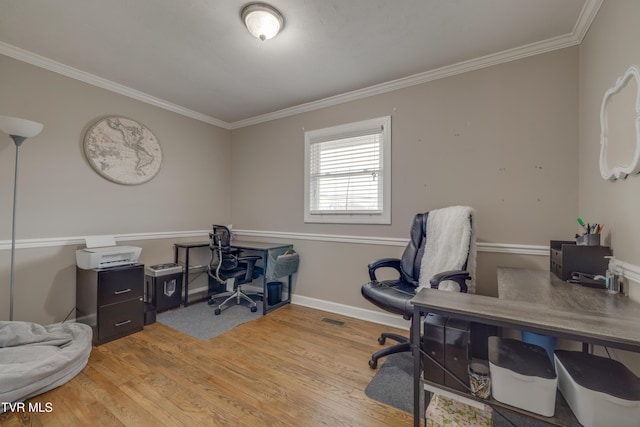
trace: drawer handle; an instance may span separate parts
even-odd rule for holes
[[[132,320],[127,320],[125,321],[119,322],[114,325],[117,327],[122,326],[127,324],[132,322],[130,321]]]
[[[129,292],[131,292],[131,289],[129,288],[127,289],[122,290],[118,291],[115,291],[114,294],[117,295],[123,294]]]

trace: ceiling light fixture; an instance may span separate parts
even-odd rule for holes
[[[275,37],[284,26],[284,19],[281,13],[273,7],[264,3],[250,3],[243,7],[241,14],[242,19],[251,34],[263,41]]]

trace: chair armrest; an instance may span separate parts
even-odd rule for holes
[[[441,282],[450,280],[458,283],[460,287],[460,292],[467,293],[468,289],[466,281],[471,279],[469,272],[464,270],[453,270],[439,273],[431,277],[430,282],[431,288],[438,289]]]
[[[240,256],[237,258],[239,261],[243,261],[252,262],[255,264],[256,261],[262,258],[261,256],[254,255],[250,255],[248,256]]]
[[[401,260],[394,258],[383,258],[371,262],[368,266],[369,275],[371,281],[377,281],[376,275],[375,271],[380,268],[392,268],[396,270],[400,276],[401,275],[400,264]]]

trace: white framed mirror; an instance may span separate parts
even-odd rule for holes
[[[632,65],[623,76],[618,78],[615,85],[606,91],[602,102],[600,114],[601,130],[600,170],[602,178],[609,180],[623,179],[630,175],[640,173],[640,68],[636,65]]]

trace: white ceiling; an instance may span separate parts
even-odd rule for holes
[[[240,9],[250,0],[1,0],[0,5],[0,53],[226,128],[234,128],[478,68],[580,43],[602,0],[269,0],[285,17],[285,28],[276,38],[262,42],[249,34],[240,19]]]

